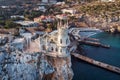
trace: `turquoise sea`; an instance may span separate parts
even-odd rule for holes
[[[97,34],[91,37],[93,37],[101,40],[99,41],[104,44],[108,44],[112,47],[109,49],[99,47],[87,46],[83,45],[82,47],[83,47],[85,53],[84,55],[99,61],[110,64],[116,66],[120,68],[120,34],[116,34],[105,33],[101,33]],[[73,57],[72,58],[72,68],[74,73],[74,77],[73,80],[120,80],[120,74],[117,74],[106,70],[95,66],[85,62],[81,60],[77,59]]]

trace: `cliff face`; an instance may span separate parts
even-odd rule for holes
[[[70,56],[66,58],[56,58],[45,56],[44,54],[38,53],[26,53],[22,52],[15,50],[17,51],[13,51],[9,53],[5,51],[4,52],[0,52],[0,80],[40,80],[44,79],[45,80],[45,79],[50,80],[72,80],[73,74],[71,67],[71,58]]]
[[[48,64],[48,63],[44,58],[44,56],[40,53],[35,53],[31,54],[27,53],[22,53],[18,51],[13,51],[15,52],[6,53],[8,52],[1,52],[0,55],[0,80],[42,80],[42,79],[44,75],[45,74],[49,74],[54,72],[54,67],[53,69],[52,65]]]
[[[46,58],[49,64],[51,64],[54,68],[55,69],[54,73],[50,76],[47,75],[46,74],[45,79],[50,80],[72,80],[73,76],[73,72],[71,68],[71,56],[64,58],[60,58],[46,57]]]

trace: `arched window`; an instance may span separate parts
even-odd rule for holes
[[[60,51],[62,54],[62,49]]]
[[[66,45],[68,43],[68,39],[66,39]]]
[[[62,44],[62,39],[60,39],[60,43]]]
[[[56,53],[58,51],[57,47],[56,49]]]
[[[68,53],[68,49],[66,49],[66,55]]]
[[[42,46],[44,51],[45,49],[46,51],[46,46],[45,45]]]
[[[52,52],[54,50],[52,46],[51,48]]]
[[[51,42],[53,42],[53,39],[51,39]]]

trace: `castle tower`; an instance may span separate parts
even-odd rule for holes
[[[63,24],[65,25],[61,24],[61,21],[58,25],[58,37],[57,41],[58,51],[58,56],[61,57],[67,57],[70,53],[68,47],[70,43],[68,32],[68,28],[66,27],[69,25],[65,24]]]

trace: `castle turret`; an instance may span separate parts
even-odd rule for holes
[[[57,38],[58,42],[57,40],[58,52],[58,56],[63,57],[65,57],[69,55],[70,53],[68,49],[68,47],[70,43],[68,32],[68,28],[66,27],[69,25],[65,24],[63,25],[60,23],[58,27],[58,40]]]

